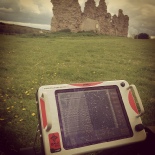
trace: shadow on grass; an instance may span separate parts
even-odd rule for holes
[[[20,147],[20,144],[16,141],[15,132],[14,134],[11,130],[10,132],[10,129],[3,127],[5,128],[1,128],[0,131],[1,134],[0,139],[0,154],[5,155],[17,155],[19,147]]]
[[[8,126],[8,121],[9,123],[12,119],[13,118],[11,114],[9,114],[9,116],[6,120],[2,121],[1,120],[0,129],[0,155],[17,155],[19,147],[20,147],[20,143],[17,140],[17,136],[15,132],[12,128],[13,127]],[[2,111],[4,117],[5,116],[8,114],[4,111]]]

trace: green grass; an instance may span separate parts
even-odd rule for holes
[[[84,82],[118,80],[122,79],[127,80],[130,84],[134,83],[137,87],[141,96],[145,110],[145,114],[142,118],[144,125],[155,125],[155,40],[137,40],[120,37],[115,37],[96,35],[89,33],[80,33],[76,34],[66,33],[53,33],[55,34],[39,35],[18,35],[14,36],[8,35],[0,35],[0,101],[0,146],[3,146],[0,149],[17,150],[21,147],[27,147],[32,146],[35,134],[37,123],[37,110],[35,102],[35,92],[40,86],[54,84]]]

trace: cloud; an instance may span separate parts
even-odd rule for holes
[[[155,30],[155,4],[154,6],[150,4],[143,4],[145,3],[142,4],[137,7],[133,6],[133,12],[129,11],[128,13],[130,17],[130,27],[135,27],[137,30],[137,32],[145,32],[151,34],[153,30],[154,32]],[[155,35],[155,32],[154,33]]]
[[[40,14],[41,13],[37,5],[35,5],[33,0],[29,0],[23,1],[25,0],[20,0],[20,11],[24,13],[33,13]]]
[[[11,21],[28,23],[45,24],[50,24],[52,15],[52,5],[50,1],[51,0],[12,0],[14,1],[6,0],[1,0],[0,3],[0,20],[7,21]]]
[[[0,12],[5,12],[9,13],[13,12],[13,9],[11,8],[6,8],[2,7],[4,8],[0,8]]]
[[[6,10],[6,12],[11,9],[13,13],[14,12],[19,12],[20,11],[20,7],[19,0],[9,1],[11,0],[1,0],[0,2],[0,6],[1,10],[2,8]],[[4,11],[4,10],[3,9],[3,11]]]
[[[53,12],[52,11],[52,3],[49,2],[51,1],[43,0],[30,0],[24,1],[26,0],[20,0],[20,4],[22,8],[22,10],[24,10],[26,12],[31,12],[39,14],[44,14]]]
[[[39,12],[46,13],[51,13],[52,11],[52,2],[51,4],[50,0],[46,1],[48,0],[34,0],[34,3],[39,7],[37,8],[41,11]]]

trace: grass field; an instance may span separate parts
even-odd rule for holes
[[[37,123],[37,111],[35,101],[35,91],[42,85],[83,82],[118,80],[122,79],[126,80],[131,84],[135,84],[139,91],[145,110],[145,114],[142,118],[144,125],[155,125],[155,40],[137,40],[120,37],[100,36],[87,33],[88,34],[84,34],[56,33],[58,34],[38,35],[0,35],[0,105],[0,153],[6,150],[12,150],[16,152],[20,147],[28,147],[33,145]]]

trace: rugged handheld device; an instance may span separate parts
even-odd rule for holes
[[[146,134],[143,128],[142,122],[140,116],[144,113],[144,109],[142,103],[135,85],[129,85],[127,81],[121,80],[116,81],[112,81],[96,82],[88,83],[70,84],[50,85],[42,86],[38,89],[37,96],[37,100],[39,117],[42,139],[44,150],[45,155],[55,154],[56,155],[69,155],[80,154],[117,147],[142,141],[146,139]],[[135,100],[137,101],[139,110],[138,110],[136,105]]]

